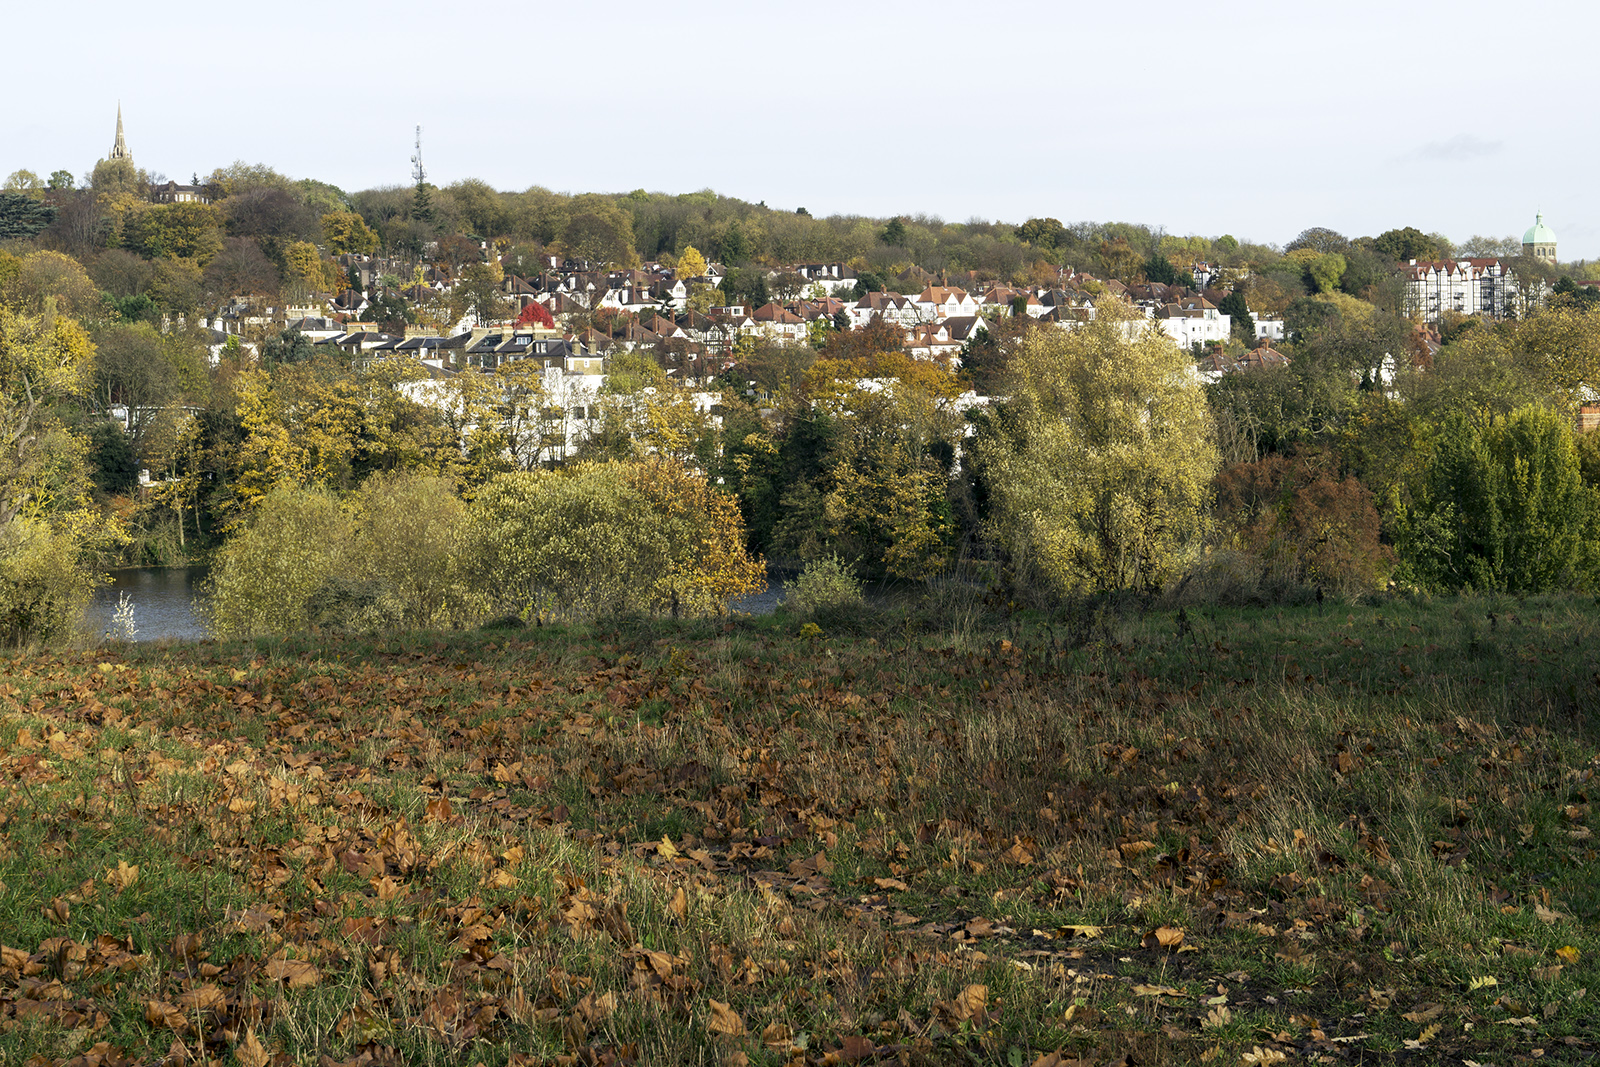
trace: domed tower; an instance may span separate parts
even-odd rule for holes
[[[1528,229],[1522,239],[1523,254],[1552,264],[1556,263],[1556,234],[1543,223],[1542,213],[1537,213],[1535,225]]]

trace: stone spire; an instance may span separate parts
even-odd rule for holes
[[[125,141],[122,116],[119,102],[118,107],[116,136],[114,145],[108,157],[113,160],[126,160],[132,163],[132,157]]]

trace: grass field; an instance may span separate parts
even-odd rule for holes
[[[350,639],[330,638],[12,654],[0,659],[0,1063],[126,1064],[963,1063],[1589,1062],[1600,1050],[1600,890],[1591,810],[1600,792],[1600,607],[1578,597],[1446,599],[1300,608],[998,617],[956,600],[866,611],[805,626],[795,617]]]

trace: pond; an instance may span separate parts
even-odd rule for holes
[[[164,639],[199,640],[209,636],[206,624],[194,611],[195,602],[203,599],[201,583],[206,574],[206,568],[128,568],[111,571],[112,583],[98,589],[85,614],[88,633],[97,637],[113,629],[113,622],[120,596],[126,595],[132,606],[137,641],[144,642]],[[755,615],[771,614],[783,595],[785,582],[774,578],[763,593],[731,602],[729,610]]]
[[[97,637],[112,629],[120,597],[126,595],[132,606],[137,641],[144,642],[164,639],[199,640],[209,635],[204,621],[195,614],[194,603],[201,595],[199,586],[206,573],[205,568],[125,568],[111,571],[112,584],[98,588],[84,615],[90,634]]]

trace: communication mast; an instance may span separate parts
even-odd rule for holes
[[[416,128],[415,153],[411,158],[413,165],[413,179],[415,184],[420,185],[425,181],[426,171],[423,163],[420,136],[422,132],[419,124]]]

